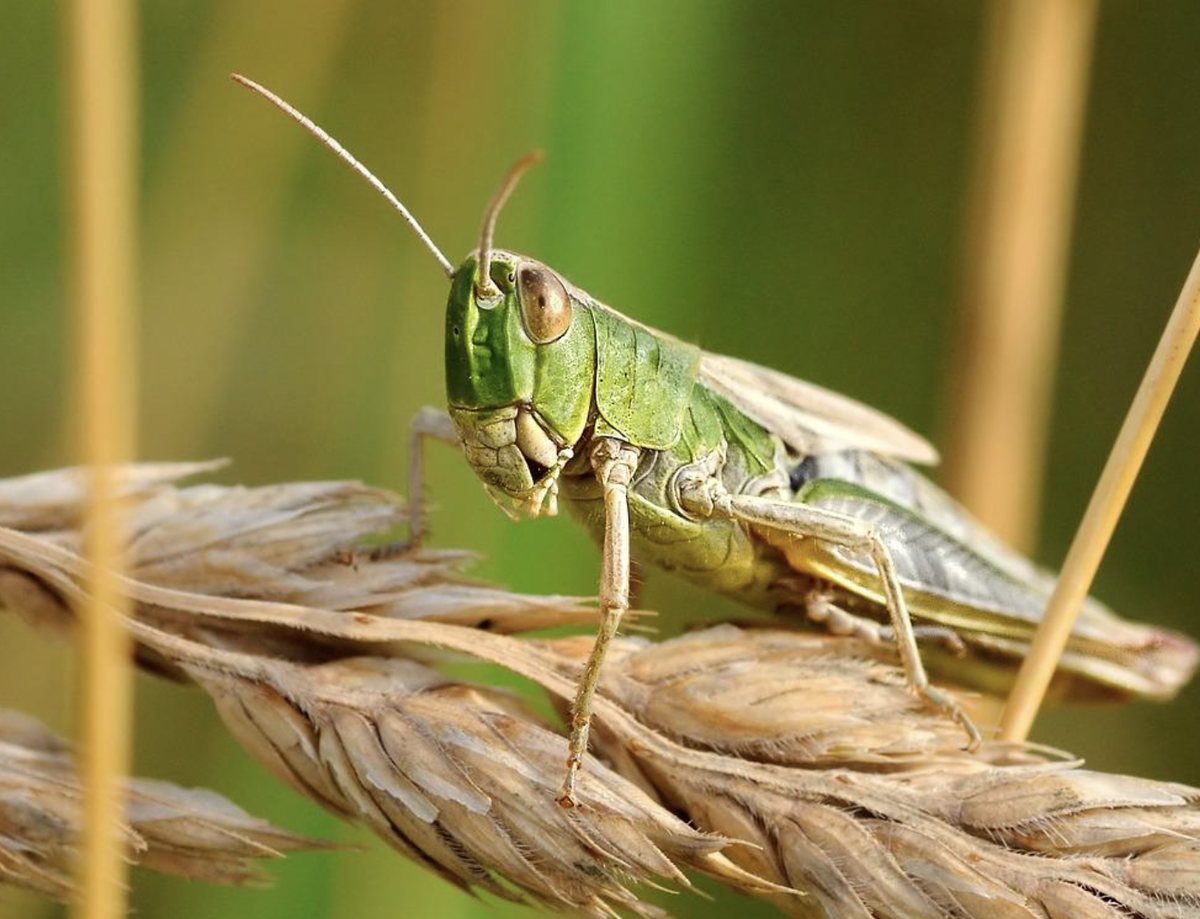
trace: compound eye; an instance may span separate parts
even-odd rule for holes
[[[518,288],[525,327],[531,339],[538,344],[546,344],[559,338],[567,332],[571,322],[571,303],[563,283],[554,273],[540,266],[526,265],[519,270]]]

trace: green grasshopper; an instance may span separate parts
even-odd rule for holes
[[[844,396],[742,360],[716,355],[628,318],[575,287],[542,263],[491,245],[498,214],[533,155],[513,166],[486,212],[479,245],[456,270],[399,200],[329,135],[281,99],[251,81],[234,76],[305,126],[381,192],[409,223],[449,277],[445,355],[449,415],[426,408],[414,420],[411,496],[421,494],[420,443],[430,435],[460,445],[491,497],[535,517],[555,514],[560,496],[604,549],[599,595],[601,625],[573,703],[567,773],[558,803],[574,807],[576,778],[587,749],[591,707],[602,663],[629,603],[631,555],[758,607],[797,610],[834,632],[896,645],[911,691],[959,720],[974,745],[980,734],[951,698],[929,684],[918,643],[956,679],[995,691],[1006,681],[1040,621],[1054,579],[992,537],[949,497],[905,463],[935,463],[935,449],[899,423]],[[1197,662],[1197,647],[1183,635],[1123,621],[1097,601],[1087,600],[1060,665],[1060,690],[1168,698],[1189,678]],[[413,500],[412,541],[424,533],[420,502]],[[970,652],[970,665],[951,658]]]

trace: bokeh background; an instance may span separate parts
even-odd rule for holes
[[[226,79],[234,69],[272,86],[340,138],[408,203],[453,261],[473,246],[483,208],[508,163],[533,146],[548,154],[515,195],[499,224],[498,244],[538,256],[617,309],[686,338],[817,381],[884,409],[942,443],[956,378],[971,167],[978,124],[988,5],[976,2],[508,2],[179,2],[142,8],[143,202],[140,455],[155,459],[234,458],[225,480],[258,484],[296,478],[358,478],[404,490],[408,421],[420,405],[441,403],[443,275],[389,208],[299,129]],[[1037,558],[1060,562],[1126,407],[1200,241],[1200,4],[1104,0],[1097,23]],[[3,4],[0,18],[0,476],[72,463],[72,355],[64,196],[66,152],[62,10],[51,3]],[[217,789],[287,827],[364,847],[365,852],[301,855],[273,868],[273,890],[226,891],[135,872],[132,902],[139,916],[242,917],[530,916],[529,909],[475,902],[275,784],[227,738],[201,694],[138,679],[136,771]],[[1200,367],[1187,371],[1098,579],[1096,592],[1124,613],[1200,634],[1200,474]],[[496,512],[458,455],[431,447],[434,543],[480,550],[479,574],[523,590],[592,593],[599,553],[568,519],[511,524]],[[1079,753],[1095,767],[1200,783],[1199,686],[1168,707],[1078,708],[1044,715],[1034,738]],[[72,655],[0,616],[0,701],[71,731]],[[641,604],[664,612],[664,627],[739,611],[650,571]],[[770,908],[716,892],[717,900],[669,899],[679,916],[772,915]],[[57,917],[61,908],[0,888],[0,916]]]

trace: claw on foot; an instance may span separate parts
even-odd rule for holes
[[[968,737],[968,744],[965,749],[969,752],[975,752],[982,743],[982,735],[971,719],[952,698],[937,688],[930,686],[926,686],[917,690],[918,693],[926,703],[951,716],[964,730]]]
[[[560,793],[556,799],[557,804],[564,809],[571,809],[578,806],[578,800],[575,794],[576,777],[581,763],[572,758],[567,760],[567,773]]]
[[[567,810],[572,809],[578,806],[578,801],[573,792],[564,788],[556,799],[556,803],[562,808]]]

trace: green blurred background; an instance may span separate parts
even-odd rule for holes
[[[340,138],[409,204],[453,261],[474,245],[482,209],[508,163],[533,146],[548,153],[503,214],[498,244],[535,255],[622,311],[691,340],[829,385],[883,409],[943,441],[960,299],[968,179],[977,120],[986,5],[960,2],[444,2],[183,2],[148,4],[142,11],[143,190],[142,457],[159,459],[234,458],[227,480],[258,484],[294,478],[358,478],[404,490],[408,420],[419,406],[442,401],[441,342],[445,279],[391,210],[300,130],[226,79],[236,69],[278,90]],[[1100,8],[1038,559],[1059,562],[1200,239],[1200,4],[1110,0]],[[0,21],[0,476],[71,463],[71,331],[66,300],[62,11],[53,3],[3,4]],[[276,867],[274,890],[226,891],[135,872],[133,904],[139,915],[253,917],[528,916],[521,907],[476,903],[270,781],[225,735],[200,693],[139,679],[136,770],[182,783],[210,785],[292,829],[367,847],[365,852],[300,855]],[[1197,548],[1200,544],[1200,367],[1187,372],[1100,574],[1096,592],[1125,613],[1200,634]],[[455,453],[431,447],[434,542],[482,551],[480,573],[523,591],[594,592],[599,555],[568,519],[508,524]],[[1171,705],[1048,713],[1034,738],[1080,753],[1095,767],[1200,783],[1199,686]],[[0,616],[0,701],[70,731],[71,663],[69,653]],[[678,625],[694,615],[738,611],[650,571],[641,601]],[[55,917],[60,909],[0,888],[0,915]],[[721,916],[735,900],[722,892],[714,904],[689,896],[668,901],[679,916]],[[774,915],[769,906],[736,903],[743,915]]]

